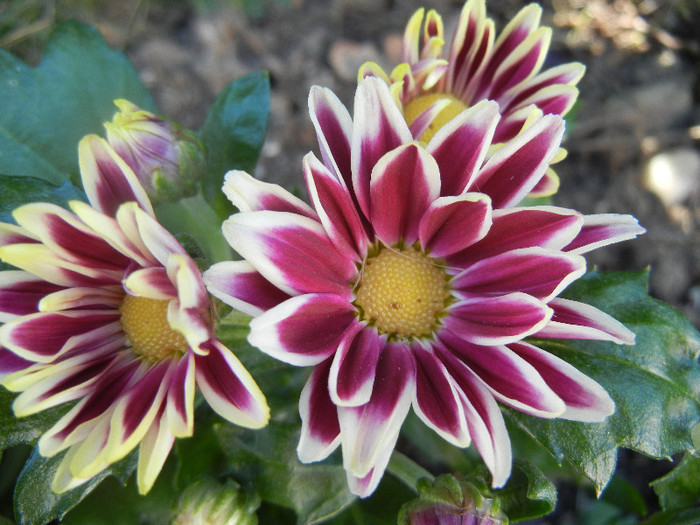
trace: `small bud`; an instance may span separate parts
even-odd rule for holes
[[[191,196],[196,193],[196,182],[204,172],[204,148],[193,133],[176,123],[157,116],[140,108],[127,100],[117,99],[114,104],[120,109],[114,116],[112,121],[105,123],[108,141],[117,153],[132,169],[154,202],[175,201],[183,197]]]
[[[422,480],[418,485],[419,497],[405,504],[400,511],[398,521],[399,525],[508,525],[508,519],[500,510],[500,501],[486,497],[471,483],[458,481],[454,476],[448,474],[439,477],[432,483]]]
[[[188,486],[180,496],[172,525],[257,525],[258,521],[255,512],[260,504],[260,498],[256,495],[245,494],[233,481],[223,485],[209,479],[204,479],[195,482]]]

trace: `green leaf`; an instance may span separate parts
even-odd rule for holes
[[[8,391],[4,388],[0,388],[0,451],[19,444],[32,443],[44,432],[50,428],[61,416],[67,412],[70,407],[68,404],[46,410],[31,416],[20,418],[16,418],[11,407],[13,401],[16,396]]]
[[[348,490],[345,471],[341,465],[328,460],[319,463],[301,464],[296,456],[296,446],[299,435],[299,423],[274,422],[266,428],[259,430],[247,430],[228,424],[219,424],[214,427],[222,449],[227,454],[229,466],[232,470],[233,478],[243,485],[249,484],[255,487],[263,501],[295,510],[298,523],[306,524],[319,523],[335,515],[353,502],[355,498]]]
[[[647,514],[647,508],[643,497],[635,486],[620,476],[615,475],[605,489],[600,499],[609,502],[613,504],[623,511],[629,513],[633,513],[639,516],[643,516]]]
[[[56,471],[65,453],[49,458],[42,457],[35,451],[27,462],[18,479],[15,490],[15,512],[18,519],[23,525],[42,525],[56,519],[60,519],[73,507],[95,489],[102,480],[111,475],[115,476],[124,484],[137,465],[137,453],[132,453],[123,460],[114,464],[85,483],[71,490],[61,494],[57,494],[52,491],[51,486]]]
[[[47,202],[66,207],[68,202],[72,200],[85,200],[85,195],[68,181],[63,182],[60,186],[54,185],[40,179],[32,177],[10,176],[0,175],[0,222],[13,222],[12,211],[21,205],[31,202]]]
[[[571,286],[566,295],[570,298],[594,305],[622,322],[636,334],[636,345],[624,345],[595,341],[533,341],[539,346],[565,360],[600,383],[616,402],[616,412],[603,422],[595,424],[534,418],[514,411],[506,411],[507,417],[540,444],[560,463],[565,462],[593,482],[599,494],[605,487],[615,470],[618,447],[626,447],[654,458],[668,458],[675,453],[692,449],[691,429],[700,419],[700,367],[697,361],[700,350],[700,335],[687,319],[667,305],[651,298],[647,293],[647,273],[602,273],[591,272]]]
[[[107,477],[88,495],[77,505],[70,510],[61,521],[61,525],[166,525],[171,524],[172,513],[181,491],[175,489],[172,479],[175,463],[170,457],[166,462],[153,487],[146,496],[140,495],[134,477],[130,477],[127,484],[113,476]]]
[[[51,35],[41,64],[35,68],[30,67],[6,51],[0,49],[0,100],[2,104],[0,115],[0,173],[37,177],[56,184],[63,182],[67,177],[78,173],[77,144],[85,134],[103,132],[102,122],[110,120],[116,111],[113,100],[117,98],[125,98],[145,109],[154,110],[152,98],[141,82],[137,72],[121,52],[110,49],[98,31],[73,20],[59,25]]]
[[[513,472],[506,485],[502,490],[493,491],[495,497],[499,498],[501,505],[501,510],[514,522],[543,516],[553,511],[557,502],[557,490],[553,483],[533,464],[525,460],[520,459],[515,461]]]
[[[256,72],[247,75],[231,83],[219,96],[211,108],[200,133],[200,139],[205,146],[207,155],[207,171],[202,181],[203,195],[222,219],[230,215],[233,209],[221,190],[225,173],[230,170],[237,169],[252,172],[256,164],[265,136],[269,111],[270,88],[268,73]]]
[[[664,511],[675,511],[687,509],[700,503],[700,458],[690,454],[685,454],[680,463],[668,474],[652,482],[651,485],[659,498],[660,505]]]

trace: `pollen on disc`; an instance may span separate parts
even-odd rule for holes
[[[178,331],[173,329],[168,322],[167,317],[168,300],[162,300],[126,295],[120,308],[123,329],[133,349],[136,353],[156,362],[161,361],[176,352],[183,352],[186,348],[186,341],[183,335]]]
[[[377,256],[367,258],[357,290],[355,303],[361,310],[363,319],[372,322],[380,332],[405,338],[428,336],[433,332],[438,316],[444,308],[449,295],[446,274],[431,258],[413,247],[401,250],[383,248]]]

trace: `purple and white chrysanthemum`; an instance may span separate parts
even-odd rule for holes
[[[405,29],[402,52],[403,61],[388,76],[376,63],[368,62],[361,67],[359,76],[378,76],[387,82],[415,137],[427,141],[446,123],[466,108],[482,100],[498,101],[501,116],[492,142],[499,143],[509,140],[522,130],[534,107],[544,114],[566,115],[579,95],[576,86],[586,69],[581,63],[573,62],[542,70],[551,39],[551,27],[540,27],[542,8],[534,3],[523,8],[496,37],[495,22],[486,16],[485,0],[469,0],[463,7],[449,50],[445,51],[445,37],[442,19],[436,11],[420,9],[415,12]],[[533,192],[533,196],[551,195],[558,188],[558,177],[551,170]]]
[[[535,416],[599,422],[614,412],[614,403],[600,385],[560,359],[525,341],[526,337],[597,339],[632,345],[635,336],[620,323],[594,307],[557,296],[586,270],[583,253],[596,247],[632,238],[644,231],[633,217],[624,215],[583,215],[573,210],[551,206],[513,208],[542,177],[560,142],[564,124],[560,116],[545,115],[495,151],[488,152],[500,118],[496,102],[482,101],[446,124],[426,145],[414,139],[386,84],[376,77],[361,80],[355,98],[354,119],[330,90],[314,87],[310,95],[310,113],[318,135],[323,162],[310,152],[302,163],[312,207],[276,185],[262,183],[239,171],[228,173],[223,190],[240,212],[223,223],[224,236],[244,260],[218,263],[203,274],[211,294],[253,316],[249,342],[271,356],[294,365],[315,367],[299,399],[303,425],[297,454],[303,462],[322,460],[340,445],[351,491],[363,497],[373,492],[385,470],[410,407],[446,441],[463,448],[473,442],[493,475],[493,486],[503,486],[511,470],[510,442],[497,402]]]
[[[20,418],[72,400],[76,404],[38,439],[38,452],[49,457],[66,450],[53,482],[53,489],[59,493],[85,482],[139,446],[137,485],[143,494],[151,488],[176,438],[193,435],[194,392],[198,388],[214,411],[233,423],[254,428],[265,426],[270,414],[263,394],[242,364],[215,336],[209,298],[199,268],[176,239],[157,222],[147,195],[131,169],[102,138],[88,135],[79,145],[80,165],[84,188],[90,203],[71,201],[71,211],[49,203],[32,203],[17,208],[13,214],[17,224],[0,223],[0,259],[17,269],[0,272],[0,382],[18,395],[13,404],[14,413]]]

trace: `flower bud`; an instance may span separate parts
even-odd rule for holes
[[[202,145],[193,133],[176,123],[157,116],[140,108],[127,100],[117,99],[114,103],[119,109],[111,122],[106,122],[107,140],[120,157],[129,165],[154,202],[173,201],[196,194],[196,182],[204,172],[204,150]]]
[[[255,512],[260,504],[260,498],[256,495],[251,495],[244,492],[233,482],[229,482],[223,485],[209,479],[202,479],[191,484],[187,487],[180,497],[172,525],[257,525],[258,521]]]
[[[486,498],[472,483],[460,482],[450,474],[439,477],[432,483],[422,479],[418,484],[419,497],[405,504],[400,511],[398,521],[399,525],[508,525],[508,519],[500,510],[500,504],[499,500]]]

